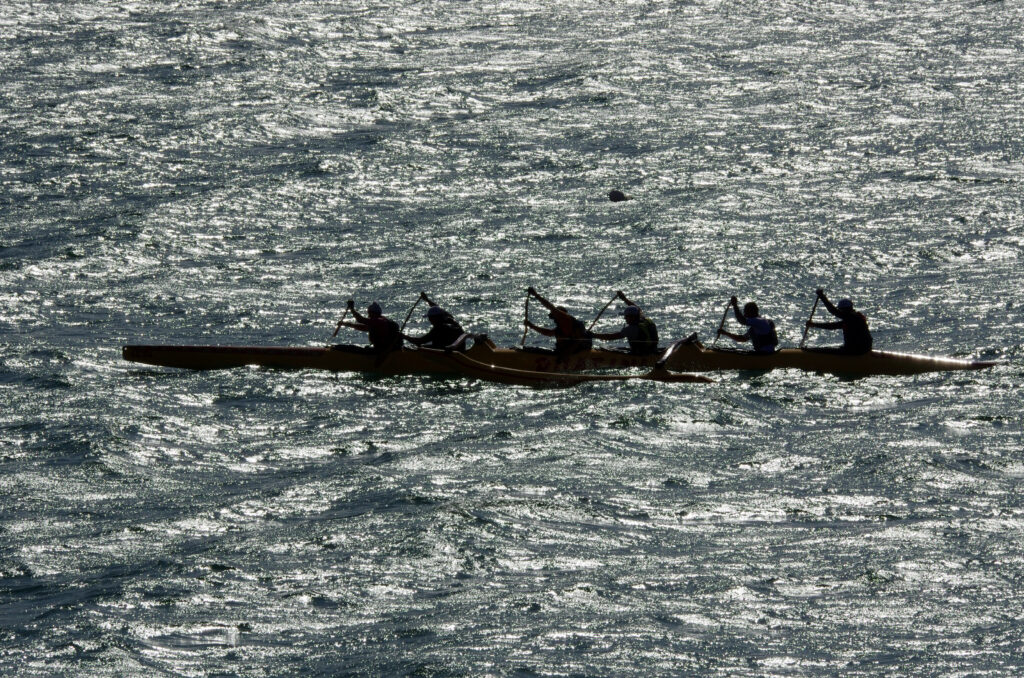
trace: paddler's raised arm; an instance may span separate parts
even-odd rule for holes
[[[428,304],[428,306],[433,307],[438,305],[436,302],[429,298],[429,297],[425,291],[421,291],[420,298]]]
[[[628,306],[639,306],[632,301],[628,299],[622,290],[617,290],[616,296],[621,300]]]
[[[555,320],[556,324],[560,322],[570,322],[574,320],[573,316],[566,311],[564,307],[558,307],[542,296],[532,286],[526,291],[550,311],[549,317]],[[553,330],[551,334],[544,333],[538,328],[533,328],[547,336],[556,336]]]
[[[827,298],[822,288],[817,288],[816,293],[817,297],[822,301],[826,308],[832,315],[839,316],[838,310]]]
[[[532,296],[536,299],[551,312],[558,312],[558,309],[549,301],[538,293],[533,286],[528,288],[527,293]]]
[[[746,325],[746,318],[742,315],[738,305],[738,298],[735,296],[731,296],[730,303],[733,308],[735,317],[738,323]],[[726,333],[725,334],[731,338],[736,338]]]
[[[354,319],[361,325],[365,326],[367,319],[358,312],[355,308],[354,300],[350,299],[347,302],[347,307],[351,314]],[[350,323],[345,325],[349,327],[353,327]]]
[[[342,326],[361,331],[368,331],[368,327],[366,324],[366,318],[364,317],[355,310],[354,301],[350,299],[347,301],[346,306],[351,315],[358,322],[354,323],[341,321],[338,323],[338,327],[342,327]]]

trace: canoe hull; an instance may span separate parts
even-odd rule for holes
[[[283,369],[319,369],[335,371],[354,371],[390,374],[417,373],[450,373],[458,370],[432,357],[433,351],[407,348],[381,356],[365,352],[362,347],[346,346],[329,347],[158,345],[128,345],[123,348],[123,359],[133,362],[159,366],[198,370],[228,369],[249,365]],[[602,369],[622,369],[638,367],[654,367],[659,355],[638,356],[623,352],[599,349],[584,352],[559,361],[553,353],[497,348],[485,339],[469,348],[465,355],[480,363],[514,369],[538,372],[573,372]]]
[[[670,358],[668,366],[674,370],[696,371],[798,369],[808,371],[859,376],[872,375],[906,375],[942,371],[973,370],[988,368],[994,366],[995,362],[966,360],[884,351],[874,351],[861,355],[846,355],[812,349],[784,348],[772,354],[763,355],[739,351],[707,348],[696,342],[680,345]]]
[[[382,374],[450,373],[455,371],[454,367],[445,365],[422,355],[416,349],[405,349],[381,356],[359,350],[361,347],[342,346],[337,348],[269,346],[188,346],[130,345],[123,348],[124,360],[150,365],[195,370],[231,369],[248,365],[280,369],[316,369],[334,371],[370,372]]]
[[[407,348],[380,357],[359,347],[186,346],[130,345],[123,348],[123,357],[129,361],[153,365],[198,370],[224,369],[250,365],[284,369],[314,369],[399,374],[419,373],[448,374],[461,372],[456,363],[437,359],[435,351]],[[786,348],[769,355],[709,348],[694,341],[675,344],[663,367],[678,372],[791,369],[858,376],[871,375],[905,375],[941,371],[985,369],[997,363],[881,351],[856,356],[844,355],[809,349]],[[639,356],[620,351],[595,349],[559,359],[552,353],[496,347],[487,339],[475,343],[464,355],[482,365],[539,373],[566,373],[614,369],[653,368],[659,359],[658,355]]]

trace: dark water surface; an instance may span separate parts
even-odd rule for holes
[[[1016,675],[1024,671],[1024,463],[1022,413],[1024,194],[1024,10],[1018,2],[506,2],[9,1],[0,6],[0,671],[12,675],[617,675]],[[818,285],[866,310],[879,348],[1004,361],[992,371],[856,379],[790,372],[718,374],[716,384],[599,383],[566,390],[536,390],[454,379],[244,369],[206,373],[151,369],[121,361],[122,343],[325,344],[347,297],[402,318],[422,289],[504,346],[519,342],[528,284],[590,320],[618,288],[649,310],[665,339],[713,334],[729,295],[755,300],[795,345]],[[636,199],[609,203],[613,187]]]

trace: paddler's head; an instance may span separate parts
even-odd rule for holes
[[[630,305],[626,307],[623,312],[623,315],[626,323],[631,325],[639,323],[641,315],[639,307]]]
[[[743,306],[743,313],[744,317],[749,318],[759,317],[759,309],[755,302],[749,302]]]
[[[447,314],[440,306],[431,306],[428,310],[425,316],[432,324],[437,324],[443,321]]]
[[[848,315],[854,312],[854,307],[852,301],[849,299],[844,298],[839,301],[836,305],[837,310],[843,315]]]
[[[382,316],[382,307],[376,302],[374,302],[369,305],[367,309],[367,313],[370,318],[374,318]]]

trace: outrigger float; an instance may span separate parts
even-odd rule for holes
[[[788,368],[856,376],[877,375],[907,375],[927,372],[982,369],[994,366],[997,362],[946,358],[875,350],[863,355],[847,355],[811,348],[784,348],[770,354],[764,354],[706,347],[693,336],[676,342],[662,353],[643,355],[601,348],[581,352],[562,359],[551,352],[538,349],[498,348],[484,335],[475,335],[473,345],[463,351],[453,349],[464,347],[472,335],[467,334],[446,350],[405,347],[381,356],[362,347],[346,345],[323,347],[173,345],[128,345],[123,348],[124,360],[158,366],[199,370],[227,369],[250,365],[282,369],[315,369],[365,372],[389,375],[421,373],[434,374],[457,374],[509,383],[575,382],[660,376],[663,381],[710,381],[705,378],[676,374],[669,380],[670,373],[733,370],[761,371]],[[652,371],[644,375],[580,374],[592,370],[620,370],[644,368]]]

